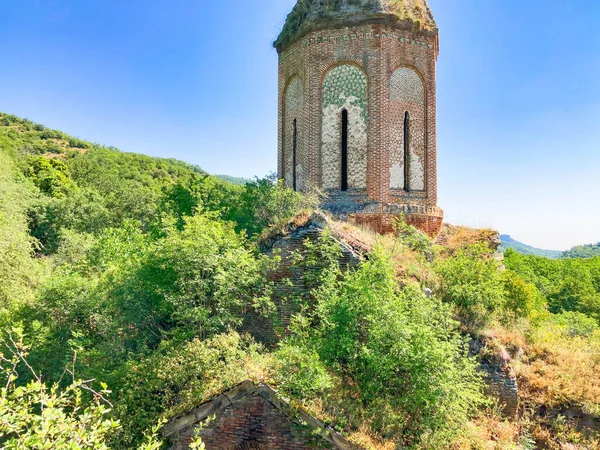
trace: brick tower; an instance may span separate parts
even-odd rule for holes
[[[336,214],[349,217],[359,224],[368,224],[381,233],[391,231],[394,217],[403,213],[405,220],[433,237],[440,231],[444,213],[437,205],[436,133],[436,62],[438,54],[438,29],[426,0],[298,0],[275,44],[279,57],[279,129],[278,176],[290,187],[302,191],[316,187],[328,195],[322,207]]]

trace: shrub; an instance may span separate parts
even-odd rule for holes
[[[467,346],[457,331],[457,324],[452,320],[450,308],[433,298],[429,299],[415,288],[400,289],[395,280],[395,271],[389,255],[380,250],[375,250],[360,268],[342,275],[334,265],[315,293],[317,305],[311,322],[295,330],[295,342],[303,342],[308,356],[314,350],[329,368],[349,377],[357,384],[364,407],[364,415],[371,421],[373,429],[386,436],[394,436],[400,444],[409,446],[428,445],[432,448],[443,448],[484,400],[481,390],[482,384],[473,361],[467,357]],[[315,358],[311,360],[312,370],[304,372],[311,376],[318,374]]]
[[[297,215],[304,210],[316,207],[317,199],[315,195],[305,195],[284,186],[282,181],[277,182],[274,175],[266,178],[257,180],[246,184],[239,198],[239,204],[230,211],[228,219],[235,221],[238,225],[237,231],[246,231],[249,236],[257,235],[267,228],[285,223],[291,217]]]
[[[600,330],[600,327],[597,321],[581,313],[575,312],[565,312],[560,314],[551,315],[548,321],[551,324],[561,328],[569,337],[591,337],[596,331]]]
[[[407,224],[403,216],[401,216],[394,221],[394,230],[400,241],[411,249],[425,256],[430,260],[433,256],[432,253],[432,246],[431,241],[428,237],[413,226]]]
[[[10,334],[1,344],[10,354],[6,357],[0,352],[0,378],[3,382],[0,391],[0,443],[2,449],[10,450],[33,449],[74,450],[108,450],[107,439],[119,430],[120,424],[109,416],[111,403],[107,399],[110,393],[104,385],[101,390],[94,390],[91,386],[94,380],[84,382],[75,380],[75,374],[71,373],[74,379],[67,387],[62,389],[57,385],[47,387],[26,360],[27,349],[20,340],[14,340]],[[159,450],[162,444],[157,440],[158,426],[150,433],[145,433],[137,450]],[[18,385],[19,377],[18,372],[19,366],[25,366],[35,380],[23,386]],[[93,399],[87,400],[91,392]]]
[[[492,313],[499,311],[504,307],[504,286],[502,276],[496,261],[490,258],[490,251],[483,243],[460,250],[456,255],[436,263],[434,268],[441,279],[440,292],[444,300],[455,305],[460,316],[472,327],[479,327],[489,322]]]
[[[144,430],[158,421],[161,417],[171,418],[200,404],[241,382],[250,379],[256,382],[264,382],[269,376],[269,371],[274,361],[260,355],[261,349],[251,338],[241,336],[236,333],[228,333],[204,341],[196,340],[189,342],[164,342],[152,356],[141,362],[130,362],[123,372],[124,387],[118,392],[119,401],[116,407],[116,411],[123,424],[123,430],[114,441],[116,448],[129,449],[142,439]]]
[[[546,309],[546,305],[544,299],[534,285],[528,283],[523,280],[515,273],[511,271],[505,271],[504,276],[505,307],[507,313],[512,315],[516,318],[531,317],[542,314]]]
[[[26,211],[33,197],[32,193],[26,184],[19,180],[12,159],[7,155],[0,151],[0,200],[0,312],[18,300],[23,300],[31,298],[32,290],[35,284],[38,263],[33,259],[34,252],[37,248],[37,242],[29,235]]]
[[[280,387],[288,393],[298,398],[313,398],[326,392],[333,387],[333,383],[329,374],[323,362],[317,352],[304,346],[295,344],[292,342],[285,342],[278,350],[275,355],[279,365],[275,380]]]

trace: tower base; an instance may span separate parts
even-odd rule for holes
[[[377,232],[384,234],[394,232],[394,221],[402,215],[407,224],[411,225],[432,238],[437,237],[441,230],[444,216],[443,210],[436,206],[429,206],[417,204],[408,204],[382,203],[369,201],[363,193],[336,193],[328,197],[321,207],[337,216],[345,217],[357,224],[367,226]]]
[[[354,214],[349,216],[350,220],[359,225],[368,227],[381,234],[394,233],[394,224],[395,220],[402,216],[407,224],[413,226],[433,239],[437,237],[441,230],[443,222],[443,214],[440,216],[435,216],[416,214],[410,214],[398,215],[382,213],[378,214]]]

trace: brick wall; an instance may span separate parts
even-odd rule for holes
[[[363,214],[350,215],[352,220],[359,225],[366,225],[379,233],[386,234],[394,232],[394,222],[399,216],[391,214]],[[443,223],[443,217],[415,214],[410,213],[403,216],[407,224],[413,226],[434,239],[438,235]]]
[[[269,401],[258,394],[249,395],[230,405],[216,414],[215,420],[208,423],[200,434],[207,450],[233,450],[252,449],[275,450],[299,450],[321,448],[333,448],[333,446],[323,439],[314,436],[308,431],[295,424],[280,410]],[[178,431],[177,436],[171,437],[172,446],[170,450],[187,450],[195,434],[197,423]]]
[[[436,89],[436,63],[438,52],[438,31],[424,31],[402,21],[393,25],[372,23],[311,32],[279,51],[279,175],[289,185],[290,147],[286,114],[286,88],[291,80],[299,79],[303,89],[302,105],[294,110],[302,129],[302,142],[297,147],[297,172],[303,174],[303,189],[316,187],[331,195],[324,207],[336,213],[360,215],[375,208],[378,214],[388,214],[389,205],[406,205],[437,208]],[[334,94],[348,104],[343,104],[331,99],[331,73],[349,66],[366,77],[366,144],[358,139],[349,143],[360,147],[349,153],[349,168],[360,175],[362,157],[366,159],[366,185],[361,182],[350,183],[348,193],[341,193],[339,185],[339,157],[335,153],[339,143],[339,129],[335,125],[341,122],[341,111],[348,105],[356,108],[355,118],[349,127],[356,126],[362,102],[354,84],[344,84],[343,79],[335,85]],[[431,235],[437,234],[442,221],[438,219],[442,211],[438,208],[432,219],[418,217],[406,219]],[[410,115],[410,145],[408,161],[404,161],[404,118],[407,111]],[[404,173],[407,163],[411,190],[404,191]],[[392,218],[364,219],[363,223],[383,224]]]

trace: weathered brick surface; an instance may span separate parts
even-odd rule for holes
[[[339,23],[329,29],[310,32],[288,45],[279,47],[279,129],[278,174],[289,186],[293,185],[291,163],[290,125],[294,119],[300,128],[301,140],[296,141],[296,185],[304,190],[316,187],[335,197],[342,191],[339,185],[340,157],[335,152],[339,148],[342,110],[347,109],[350,116],[349,131],[349,202],[328,201],[325,207],[339,214],[363,214],[362,209],[377,204],[379,214],[388,214],[389,205],[437,206],[436,94],[436,63],[438,52],[438,29],[424,30],[409,22],[372,22],[347,26],[341,16]],[[363,74],[367,82],[366,106],[362,100],[361,83],[341,76],[332,81],[331,74],[340,68],[349,66]],[[437,213],[430,221],[417,216],[412,222],[431,235],[436,235],[442,223]],[[407,111],[410,115],[410,148],[408,160],[404,162],[404,118]],[[302,86],[301,105],[294,99],[288,106],[289,86]],[[366,120],[365,145],[361,139],[363,112]],[[361,222],[379,225],[387,221],[383,218],[375,220],[371,218]],[[362,161],[366,161],[366,186],[362,181]],[[409,175],[410,185],[404,186],[405,170]]]
[[[386,234],[394,232],[394,222],[399,216],[391,214],[368,214],[362,213],[350,216],[353,221],[359,225],[366,225],[379,233]],[[411,213],[403,216],[407,224],[411,225],[420,230],[431,237],[436,237],[442,227],[443,217],[438,217]]]
[[[337,432],[306,412],[290,405],[275,390],[264,384],[259,385],[247,380],[192,410],[169,421],[160,431],[170,444],[170,450],[182,450],[187,449],[196,436],[200,436],[208,450],[262,449],[267,450],[295,450],[319,448],[345,450],[351,450],[356,448]]]
[[[251,449],[274,450],[299,450],[319,448],[333,448],[333,446],[320,438],[316,438],[291,421],[286,415],[266,399],[258,395],[251,395],[229,406],[219,413],[214,421],[208,423],[200,434],[207,450],[234,450]],[[195,435],[196,423],[180,431],[174,440],[171,450],[187,450]]]

